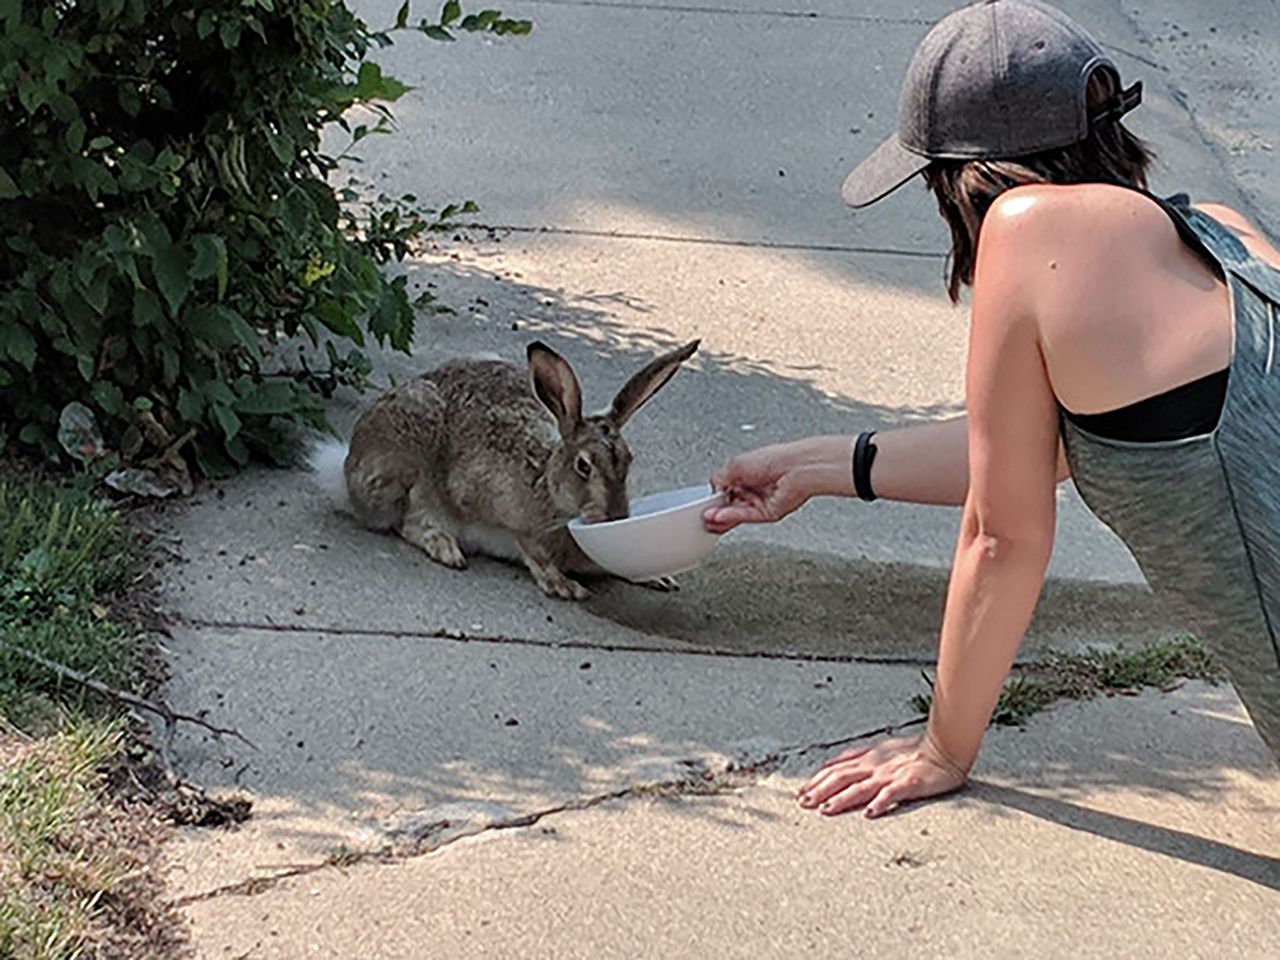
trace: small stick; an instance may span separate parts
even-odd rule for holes
[[[175,711],[166,704],[152,701],[110,686],[85,674],[0,639],[0,649],[17,655],[37,664],[61,677],[72,681],[113,700],[156,714],[164,720],[167,740],[171,740],[177,723],[184,722],[202,727],[217,736],[232,736],[255,750],[260,749],[236,729],[220,727],[197,717]]]

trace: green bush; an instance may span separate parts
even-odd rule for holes
[[[356,215],[350,188],[337,194],[328,179],[339,161],[321,152],[321,133],[331,123],[343,127],[353,143],[390,127],[386,105],[408,89],[365,57],[399,30],[417,30],[435,39],[452,40],[454,29],[518,35],[530,27],[489,10],[464,18],[456,0],[446,2],[438,18],[410,25],[408,1],[386,30],[374,30],[337,0],[0,0],[0,321],[0,444],[11,440],[59,458],[58,417],[67,403],[82,402],[96,414],[109,448],[138,463],[185,441],[204,475],[226,475],[257,454],[279,455],[281,421],[325,427],[321,395],[366,373],[365,338],[406,351],[414,335],[414,311],[403,278],[386,278],[379,265],[403,256],[410,241],[434,221],[407,197]],[[328,368],[282,377],[264,376],[264,351],[299,334],[327,347]],[[370,122],[352,127],[347,115],[361,107]]]

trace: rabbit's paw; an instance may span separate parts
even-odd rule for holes
[[[580,583],[555,570],[553,575],[544,575],[537,578],[538,585],[544,593],[552,598],[575,601],[583,601],[590,597],[590,591]]]
[[[556,567],[546,564],[529,563],[529,567],[539,587],[547,596],[558,599],[581,601],[590,597],[590,591],[580,583],[569,577]]]
[[[467,568],[467,561],[457,540],[451,535],[437,528],[423,525],[408,526],[401,532],[406,540],[424,551],[433,561],[450,568],[459,570]]]
[[[534,541],[519,541],[521,553],[527,567],[538,585],[546,595],[553,598],[578,601],[587,599],[590,595],[590,591],[580,583],[566,575],[553,559],[548,557],[542,545]]]
[[[680,590],[680,582],[674,577],[668,576],[664,576],[644,581],[634,581],[640,586],[658,592],[676,592]]]

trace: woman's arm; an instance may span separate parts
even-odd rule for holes
[[[1058,409],[1040,349],[1033,279],[1028,276],[1026,251],[1037,249],[1039,227],[1033,210],[1007,215],[998,202],[987,216],[977,261],[966,386],[969,421],[969,486],[943,620],[937,680],[928,731],[929,745],[955,766],[965,770],[973,763],[1000,690],[1037,604],[1053,545],[1056,509],[1055,486],[1059,455]]]
[[[853,436],[821,436],[759,449],[735,458],[712,478],[713,486],[730,494],[726,505],[709,510],[705,518],[708,529],[721,534],[743,523],[766,523],[779,521],[815,496],[853,496],[852,469]],[[968,442],[968,417],[962,417],[879,432],[874,439],[878,450],[870,475],[872,487],[879,499],[917,504],[963,506],[969,486]],[[1059,445],[1054,476],[1059,482],[1070,477],[1065,457]]]
[[[865,806],[867,816],[879,816],[907,800],[939,794],[962,785],[977,754],[992,710],[1037,603],[1053,542],[1058,451],[1058,412],[1041,353],[1035,312],[1026,251],[1036,249],[1035,225],[1001,212],[999,202],[987,216],[978,256],[967,378],[969,484],[944,615],[933,703],[925,736],[888,741],[844,755],[818,772],[801,791],[800,803],[830,815]]]
[[[876,495],[884,500],[931,505],[963,506],[966,502],[970,477],[968,458],[969,432],[968,416],[880,432],[874,437],[878,452],[871,471],[871,483]],[[1064,452],[1059,444],[1055,466],[1055,482],[1062,482],[1071,476]]]

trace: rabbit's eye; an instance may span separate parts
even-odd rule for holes
[[[589,458],[584,454],[580,454],[575,461],[575,471],[584,480],[589,478],[592,473],[593,466]]]

